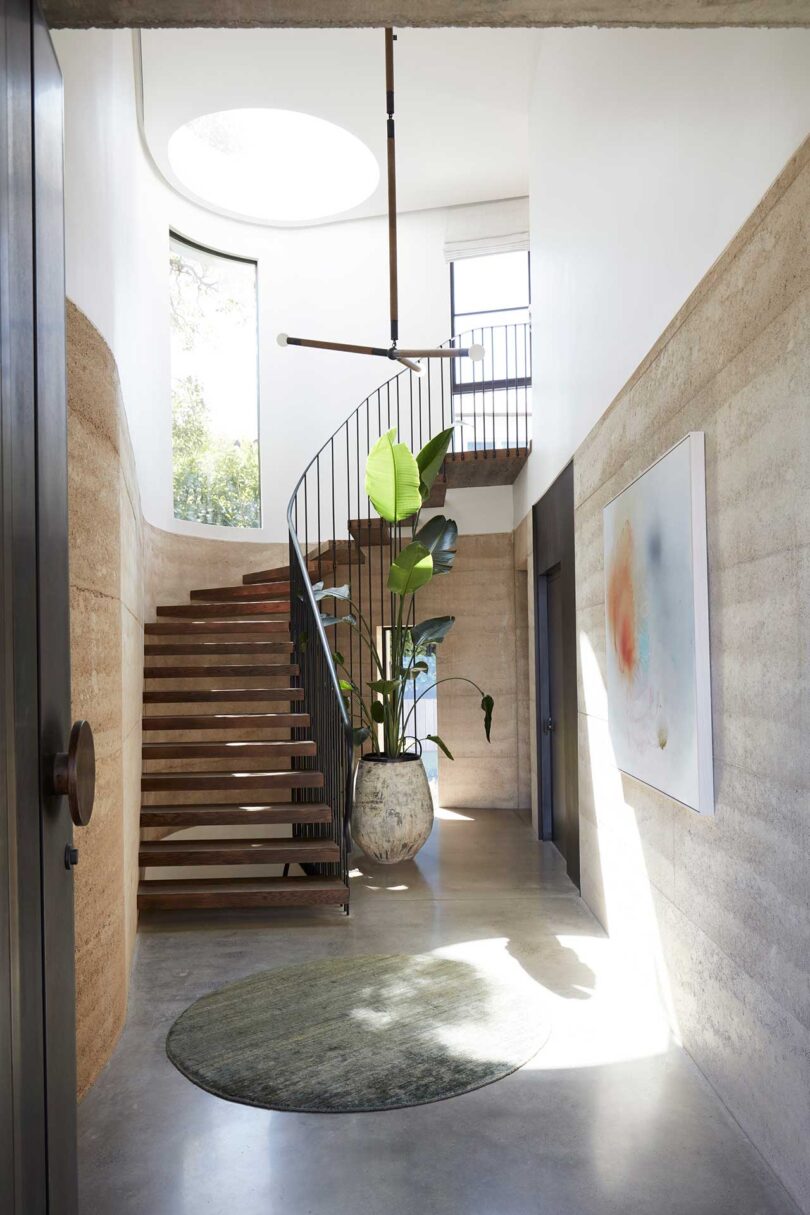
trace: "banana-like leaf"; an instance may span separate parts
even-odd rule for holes
[[[410,632],[411,644],[417,652],[427,645],[440,643],[451,629],[456,618],[452,616],[446,616],[435,618],[429,618],[415,625]]]
[[[403,596],[413,593],[430,581],[433,575],[433,560],[428,549],[420,543],[414,542],[403,549],[391,564],[388,579],[388,589],[394,593]]]
[[[422,500],[420,489],[420,471],[416,460],[405,443],[395,443],[396,430],[392,429],[377,441],[367,456],[365,478],[365,491],[380,516],[390,523],[399,522],[409,517],[420,509]]]
[[[416,458],[420,479],[420,493],[423,501],[428,497],[434,481],[445,458],[453,433],[452,427],[441,432],[428,441],[418,454]]]
[[[351,596],[350,586],[346,585],[339,587],[324,588],[323,583],[317,583],[312,585],[313,597],[317,603],[324,599],[329,597],[342,600],[349,600]]]
[[[414,540],[424,544],[431,554],[433,559],[433,570],[435,574],[449,573],[452,569],[456,554],[456,544],[458,533],[456,522],[446,518],[442,515],[438,515],[428,521],[415,535]]]
[[[454,757],[447,746],[441,738],[437,735],[427,734],[426,738],[434,742],[449,759],[453,761]]]
[[[351,613],[340,617],[321,612],[320,615],[321,622],[324,628],[336,625],[345,624],[353,625],[356,624],[356,619]]]
[[[388,680],[382,679],[378,679],[368,683],[368,687],[374,691],[384,695],[388,695],[397,690],[401,685],[401,680],[397,679],[392,679]]]
[[[370,710],[372,719],[376,724],[383,724],[385,717],[385,713],[383,703],[378,700],[372,701]]]
[[[487,742],[491,741],[490,737],[492,718],[494,706],[494,701],[493,697],[489,695],[485,695],[482,699],[481,704],[481,708],[484,713],[484,725]]]

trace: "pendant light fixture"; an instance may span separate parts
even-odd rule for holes
[[[399,348],[397,220],[394,100],[394,47],[395,35],[389,27],[385,31],[385,55],[387,134],[387,164],[390,328],[391,344],[389,348],[295,337],[279,334],[277,341],[282,346],[297,346],[386,358],[397,361],[420,375],[424,369],[415,360],[426,358],[454,359],[468,357],[475,361],[481,361],[485,354],[484,346],[477,344],[468,347],[430,348]]]

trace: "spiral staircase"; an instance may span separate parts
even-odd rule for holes
[[[460,381],[450,360],[432,361],[421,378],[408,369],[393,377],[361,403],[316,454],[298,482],[288,507],[289,565],[246,573],[239,585],[190,589],[188,603],[157,606],[156,620],[145,625],[145,644],[139,909],[166,910],[332,906],[349,911],[348,859],[354,724],[340,687],[332,651],[339,650],[352,679],[362,686],[370,673],[348,627],[327,621],[312,586],[350,583],[354,600],[378,631],[391,622],[392,604],[386,588],[387,568],[401,545],[403,527],[391,528],[375,517],[363,489],[365,457],[380,435],[393,427],[412,449],[418,449],[437,431],[455,423],[456,434],[427,506],[443,506],[448,490],[513,483],[531,450],[531,375],[528,325],[509,325],[460,335],[453,341],[480,341],[489,353],[475,376]],[[339,618],[348,608],[328,608]]]

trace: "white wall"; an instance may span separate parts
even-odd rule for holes
[[[149,522],[166,530],[212,537],[280,541],[286,536],[286,505],[295,482],[314,453],[348,414],[395,370],[388,361],[278,347],[277,333],[386,345],[388,340],[387,232],[385,219],[369,219],[298,229],[276,229],[220,218],[178,196],[159,178],[141,144],[136,114],[131,34],[125,31],[59,31],[53,36],[65,80],[67,294],[106,338],[117,360],[137,465],[144,513]],[[168,289],[168,229],[205,245],[258,260],[263,528],[252,530],[212,527],[175,520],[172,512]],[[400,216],[400,329],[408,344],[436,344],[450,332],[449,270],[443,254],[448,214],[438,209]],[[490,495],[484,530],[504,531],[512,526],[509,494]],[[460,501],[462,530],[480,523],[481,509]]]
[[[515,523],[519,522],[560,471],[712,263],[716,259],[810,129],[810,30],[545,30],[538,35],[539,52],[530,112],[530,172],[534,371],[535,449],[515,488]]]
[[[67,294],[103,336],[116,358],[146,513],[155,523],[171,508],[170,454],[155,427],[155,403],[167,401],[169,345],[166,272],[168,245],[163,202],[139,145],[133,84],[132,44],[129,32],[55,31],[53,39],[63,74],[65,103],[65,201]]]

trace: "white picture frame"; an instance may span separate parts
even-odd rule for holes
[[[714,794],[704,433],[690,432],[633,480],[603,508],[608,721],[612,746],[619,769],[705,816],[714,814]]]

